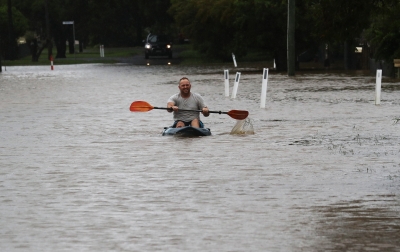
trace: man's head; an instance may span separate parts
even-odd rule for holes
[[[179,81],[179,86],[178,86],[180,90],[181,95],[186,97],[186,96],[190,95],[191,84],[190,83],[189,79],[186,77],[182,77]]]

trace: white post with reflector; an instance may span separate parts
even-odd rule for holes
[[[229,97],[229,70],[224,70],[224,75],[225,91],[225,96],[228,97]]]
[[[54,56],[50,55],[51,66],[51,70],[54,70],[53,61],[53,57]]]
[[[380,69],[378,69],[376,75],[376,80],[375,97],[375,105],[380,105],[381,95],[381,84],[382,74],[382,70]]]
[[[236,73],[235,81],[233,89],[231,98],[234,98],[232,99],[236,98],[238,87],[241,73],[239,72]]]
[[[268,75],[269,69],[264,67],[263,72],[262,87],[260,103],[260,108],[265,108],[266,102],[267,87],[268,81]]]
[[[105,57],[104,50],[104,45],[100,45],[100,57]]]

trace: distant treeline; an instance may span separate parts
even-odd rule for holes
[[[185,38],[190,39],[194,49],[206,57],[229,60],[233,51],[239,59],[251,51],[258,50],[270,58],[275,58],[277,66],[284,68],[286,59],[287,29],[287,0],[114,0],[0,0],[0,52],[5,59],[16,58],[17,38],[24,36],[31,47],[32,60],[37,60],[43,50],[57,47],[57,57],[66,57],[66,51],[73,52],[74,47],[67,48],[65,41],[72,45],[73,39],[79,40],[80,48],[102,44],[108,47],[140,46],[148,33],[164,33],[171,36],[176,43]],[[355,47],[368,47],[369,57],[390,61],[394,58],[400,58],[400,20],[397,15],[400,11],[400,0],[296,0],[296,33],[295,37],[296,51],[298,55],[306,51],[315,51],[323,45],[327,46],[326,56],[347,50],[351,53]],[[62,24],[66,21],[74,21],[74,25]]]

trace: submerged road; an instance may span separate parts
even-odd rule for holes
[[[400,251],[400,121],[400,83],[383,78],[381,106],[374,105],[375,76],[322,73],[303,74],[289,79],[285,74],[273,73],[269,75],[266,108],[260,110],[260,99],[262,70],[242,71],[236,99],[224,96],[223,68],[219,66],[197,67],[166,65],[167,59],[150,59],[151,65],[146,67],[144,55],[134,56],[130,64],[94,64],[60,65],[53,72],[46,66],[9,67],[0,77],[0,251],[14,252],[127,251],[240,251],[253,252],[331,251]],[[130,113],[129,106],[135,100],[144,100],[155,106],[165,106],[168,98],[178,91],[177,82],[184,74],[191,79],[193,91],[201,94],[211,110],[249,110],[255,134],[247,135],[230,135],[231,130],[237,121],[227,115],[214,114],[202,119],[206,127],[211,129],[212,136],[194,138],[180,138],[161,136],[162,129],[172,123],[172,114],[160,109],[141,113]],[[230,89],[235,82],[230,74]]]

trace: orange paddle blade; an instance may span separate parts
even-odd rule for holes
[[[146,112],[151,111],[154,107],[152,105],[145,101],[135,101],[131,104],[130,109],[130,111],[135,112]]]
[[[249,112],[244,110],[230,110],[230,111],[226,113],[231,117],[238,120],[243,120],[247,118],[249,114]]]

